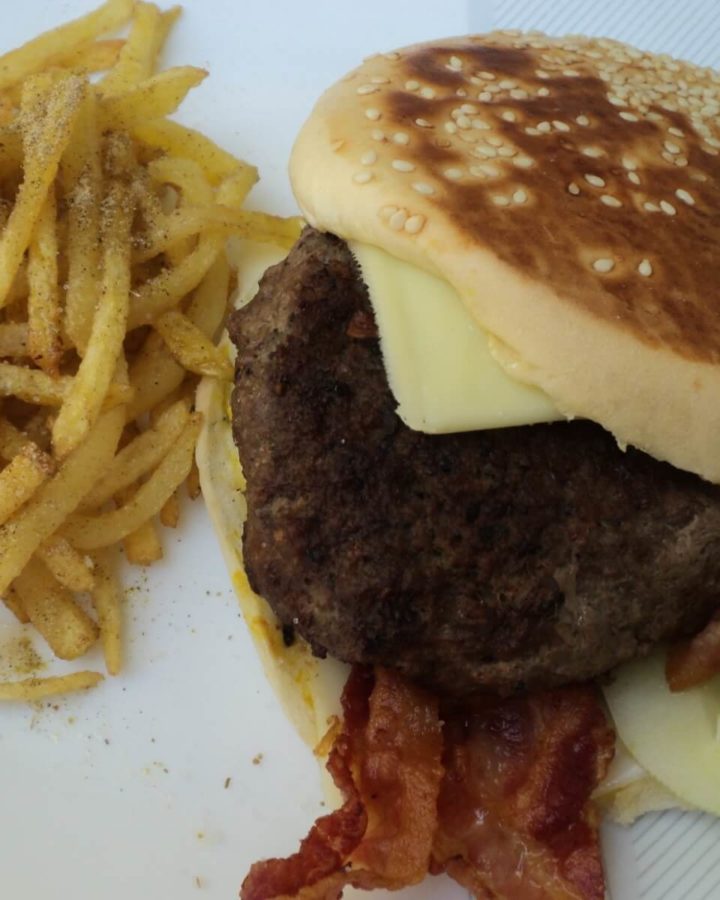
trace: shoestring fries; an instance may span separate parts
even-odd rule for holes
[[[299,236],[300,222],[241,208],[258,175],[255,168],[222,149],[201,133],[166,118],[208,73],[190,65],[157,71],[158,58],[180,8],[162,11],[152,3],[110,0],[93,11],[0,57],[0,598],[17,619],[36,628],[57,657],[72,661],[100,642],[109,675],[121,672],[123,601],[120,558],[144,566],[162,557],[161,527],[176,527],[181,518],[180,487],[192,498],[199,494],[194,452],[202,418],[193,409],[194,388],[200,375],[229,377],[232,363],[215,344],[235,281],[227,255],[227,239],[233,236],[288,246]],[[33,700],[97,685],[104,676],[82,670],[66,676],[0,682],[0,700]]]

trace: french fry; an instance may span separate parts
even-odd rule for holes
[[[257,169],[243,162],[218,146],[203,134],[173,121],[157,119],[153,121],[138,121],[134,123],[132,129],[134,136],[150,147],[163,151],[169,155],[193,160],[201,166],[211,184],[217,185],[240,166],[245,166],[254,173],[254,181],[257,182]]]
[[[155,328],[162,337],[171,353],[184,368],[199,375],[206,375],[218,378],[231,379],[233,371],[233,364],[224,351],[215,346],[187,316],[177,310],[172,310],[159,317],[155,323]]]
[[[89,74],[104,71],[116,65],[119,56],[126,42],[122,39],[107,39],[88,42],[71,50],[67,53],[58,57],[55,64],[61,67],[71,69],[77,73],[85,73]]]
[[[37,489],[54,471],[54,466],[49,458],[33,444],[27,444],[0,473],[0,524],[5,522],[34,494]]]
[[[69,590],[76,592],[87,592],[92,590],[95,581],[93,570],[86,564],[85,560],[65,538],[59,535],[53,535],[44,542],[36,551],[36,555],[46,566],[59,583]]]
[[[161,184],[171,184],[179,188],[184,202],[193,205],[205,206],[212,204],[214,197],[214,191],[201,166],[194,160],[176,157],[164,156],[147,164],[147,169],[151,178]]]
[[[116,549],[100,549],[94,554],[96,581],[91,597],[98,619],[101,641],[105,663],[108,673],[113,676],[119,674],[122,664],[121,634],[122,630],[122,604],[123,592],[119,581],[117,553]]]
[[[101,126],[119,129],[130,129],[136,122],[165,116],[174,112],[191,89],[199,84],[207,75],[207,71],[191,66],[183,66],[169,69],[151,77],[121,93],[102,97],[99,110]]]
[[[182,384],[186,373],[170,353],[159,334],[153,331],[147,338],[142,349],[131,365],[129,371],[130,385],[134,392],[133,398],[127,406],[127,421],[133,421],[148,412]]]
[[[34,677],[15,682],[9,681],[0,681],[0,700],[33,702],[62,694],[86,690],[96,686],[103,681],[103,676],[99,673],[88,671],[81,671],[72,674],[42,678]]]
[[[30,621],[45,639],[55,655],[62,659],[71,660],[83,655],[97,639],[99,634],[98,626],[74,600],[70,592],[56,581],[45,566],[37,560],[31,560],[14,581],[14,586]]]
[[[2,599],[4,604],[16,617],[21,624],[28,624],[30,620],[22,605],[22,603],[14,588],[11,586],[6,591]]]
[[[167,36],[168,31],[181,12],[178,6],[164,13],[152,3],[137,2],[135,8],[130,34],[113,68],[100,83],[100,90],[106,96],[124,91],[150,77],[153,72],[157,56]]]
[[[58,456],[62,458],[82,441],[101,410],[115,370],[125,335],[130,285],[129,246],[132,209],[128,192],[118,183],[113,183],[110,188],[106,202],[107,214],[102,231],[105,247],[103,259],[103,281],[100,301],[93,322],[85,354],[53,426],[53,445]]]
[[[218,256],[206,276],[195,290],[188,305],[186,314],[189,320],[208,338],[214,340],[226,314],[230,282],[230,267],[225,254]]]
[[[123,546],[127,561],[133,565],[148,566],[163,558],[164,552],[154,520],[150,519],[140,524],[137,528],[126,535],[123,540]]]
[[[32,232],[57,171],[61,155],[69,139],[75,117],[87,88],[86,82],[79,76],[71,75],[51,80],[43,76],[33,76],[24,84],[21,111],[25,149],[24,177],[7,224],[0,238],[0,306],[6,305],[11,284],[30,241]]]
[[[151,428],[140,434],[118,452],[113,461],[109,471],[97,486],[86,495],[81,505],[81,509],[97,509],[114,496],[125,490],[158,466],[161,461],[176,441],[186,425],[190,416],[188,403],[179,400],[161,414]]]
[[[60,376],[54,378],[42,371],[8,363],[0,362],[0,396],[15,396],[29,403],[44,406],[60,406],[73,385],[73,378],[69,376]],[[129,402],[133,395],[131,386],[113,383],[109,386],[105,401],[106,406]]]
[[[22,357],[27,355],[28,351],[28,326],[27,322],[12,322],[0,324],[0,358],[15,357]]]
[[[130,501],[119,509],[96,516],[73,515],[64,528],[64,533],[77,549],[92,550],[118,542],[144,522],[159,512],[165,502],[187,476],[192,462],[195,442],[201,425],[201,416],[197,413],[192,415],[180,436],[162,461],[145,483],[139,488]]]
[[[4,417],[0,417],[0,456],[8,462],[32,443],[27,436]]]
[[[131,300],[128,324],[129,330],[152,322],[156,318],[175,306],[200,283],[223,249],[224,235],[210,231],[201,236],[195,249],[177,266],[166,269],[158,275],[145,283]]]
[[[67,151],[62,160],[61,175],[68,207],[67,222],[68,226],[67,239],[68,272],[65,305],[65,329],[70,339],[83,356],[89,338],[98,291],[99,262],[100,207],[102,188],[102,171],[100,142],[97,128],[95,95],[88,94],[80,110]]]
[[[80,47],[104,33],[111,32],[129,20],[133,6],[133,0],[109,0],[102,6],[82,17],[41,35],[28,42],[21,47],[7,53],[0,57],[0,90],[4,90],[11,86],[22,82],[34,73],[51,65],[67,56],[69,52]]]
[[[85,441],[64,460],[55,476],[42,485],[30,500],[6,523],[0,527],[0,596],[24,568],[40,544],[56,532],[78,505],[91,486],[103,475],[112,460],[124,423],[125,416],[123,407],[116,407],[101,416]]]
[[[199,470],[196,462],[194,459],[191,468],[186,480],[186,487],[188,496],[191,500],[195,500],[201,495],[201,488]]]
[[[177,528],[180,517],[180,508],[177,493],[173,493],[168,499],[162,507],[159,514],[160,520],[164,527]]]
[[[53,375],[57,375],[63,351],[60,324],[61,316],[58,277],[58,244],[56,226],[56,203],[54,190],[50,189],[40,215],[29,249],[27,274],[29,287],[27,348],[30,356],[41,368]]]
[[[270,243],[289,248],[296,242],[301,230],[300,220],[296,218],[285,219],[280,217],[221,206],[183,206],[153,223],[154,225],[134,255],[134,260],[143,261],[153,258],[184,239],[208,229],[221,229],[226,234],[261,242]]]

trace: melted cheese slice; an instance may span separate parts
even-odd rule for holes
[[[602,688],[619,736],[639,765],[685,804],[720,816],[720,743],[718,729],[720,710],[720,676],[699,687],[680,693],[670,693],[665,677],[665,654],[657,650],[650,657],[624,665],[615,671],[611,681]]]
[[[398,404],[397,413],[411,429],[431,433],[448,433],[523,425],[557,420],[563,418],[549,397],[536,387],[517,381],[509,375],[492,354],[487,333],[475,322],[450,284],[373,246],[353,242],[350,246],[367,285],[379,330],[382,351],[390,387]]]

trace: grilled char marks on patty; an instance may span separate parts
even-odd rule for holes
[[[610,434],[590,422],[559,423],[452,435],[428,435],[409,430],[397,416],[384,371],[367,292],[345,243],[308,228],[286,260],[266,273],[255,300],[232,316],[229,330],[238,350],[233,409],[235,438],[247,480],[248,517],[244,537],[245,562],[252,587],[268,600],[282,623],[293,624],[315,649],[347,661],[388,665],[452,698],[464,699],[481,690],[511,690],[585,680],[647,650],[657,641],[699,629],[718,605],[720,593],[720,489],[631,449],[621,453]]]

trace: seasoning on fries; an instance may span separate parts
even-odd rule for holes
[[[120,547],[129,562],[146,566],[162,556],[159,526],[176,527],[181,514],[179,486],[192,498],[198,494],[194,449],[202,418],[193,409],[194,388],[200,375],[227,377],[232,363],[215,344],[234,283],[225,243],[233,236],[289,246],[299,234],[299,222],[241,209],[258,172],[199,133],[166,118],[208,73],[188,65],[157,72],[157,59],[180,8],[161,11],[153,3],[109,0],[99,8],[0,57],[0,597],[20,622],[33,624],[59,659],[76,659],[100,641],[108,674],[117,675],[122,665],[122,587],[119,574]],[[104,677],[91,671],[64,676],[0,682],[0,700],[30,700],[94,686]],[[127,25],[126,38],[111,34]]]

